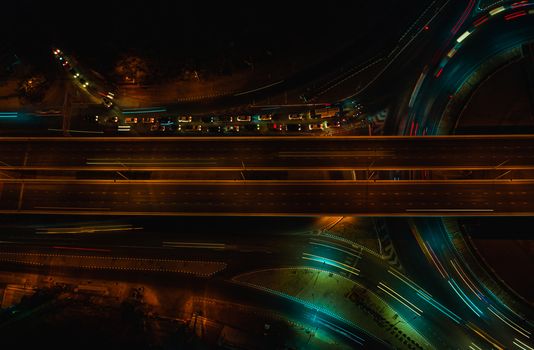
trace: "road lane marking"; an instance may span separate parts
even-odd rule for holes
[[[162,242],[162,245],[166,247],[181,248],[203,249],[224,249],[226,248],[226,244],[222,243],[215,243],[193,242],[173,242],[165,241],[167,242]]]
[[[49,206],[51,207],[45,206],[36,206],[35,209],[48,209],[67,210],[111,210],[111,208],[99,208],[81,207],[59,207]]]
[[[404,209],[408,212],[428,212],[426,211],[435,212],[492,212],[495,210],[493,209]]]
[[[392,156],[396,153],[393,151],[339,151],[335,152],[325,151],[314,151],[308,152],[302,151],[304,152],[278,152],[278,157],[286,158],[309,157],[315,157],[313,158],[322,157],[346,157],[350,156],[361,157],[368,156],[366,157],[375,156]]]

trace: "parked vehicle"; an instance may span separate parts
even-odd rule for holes
[[[250,122],[251,120],[251,116],[237,116],[237,121],[242,122]]]

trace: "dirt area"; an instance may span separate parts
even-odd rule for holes
[[[490,129],[501,130],[512,127],[516,128],[518,131],[525,127],[534,128],[534,112],[532,104],[529,101],[529,94],[528,81],[526,77],[526,65],[530,64],[524,59],[516,63],[507,66],[497,71],[477,88],[466,107],[459,117],[459,121],[457,129],[457,133],[462,133],[464,129],[465,131],[477,130],[482,131]]]
[[[531,303],[534,303],[534,291],[532,288],[530,279],[525,277],[525,271],[534,271],[534,263],[532,259],[534,252],[534,240],[511,240],[475,239],[473,242],[483,257],[491,266],[496,273],[513,289]]]
[[[154,348],[221,349],[231,347],[264,350],[276,348],[301,349],[351,350],[328,334],[307,324],[263,308],[249,306],[210,296],[184,288],[132,282],[125,282],[29,273],[0,272],[0,302],[5,302],[5,308],[0,309],[0,332],[4,345],[28,347],[37,344],[41,346],[52,345],[57,349],[115,348],[142,349]]]
[[[534,253],[534,242],[532,238],[533,227],[531,218],[526,217],[524,218],[511,218],[466,219],[460,220],[469,234],[470,240],[487,265],[491,268],[496,275],[513,290],[524,298],[530,303],[534,303],[534,292],[531,281],[525,274],[534,269],[534,262],[531,257]]]

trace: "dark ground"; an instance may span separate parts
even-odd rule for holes
[[[470,219],[461,219],[459,222],[465,224],[473,242],[478,251],[484,259],[500,278],[519,294],[531,303],[534,302],[534,291],[532,288],[532,280],[528,277],[534,269],[534,262],[532,258],[534,251],[534,242],[532,238],[534,227],[534,218],[487,218],[483,220],[474,218]]]
[[[18,321],[4,324],[0,328],[0,334],[2,338],[2,344],[10,348],[16,347],[23,349],[46,346],[46,348],[63,349],[94,349],[98,348],[131,349],[148,349],[150,342],[150,334],[143,325],[144,314],[136,313],[131,304],[115,305],[105,305],[93,303],[89,300],[55,300],[40,300],[39,294],[21,302],[18,307],[19,315],[26,314],[25,318],[20,316]]]
[[[492,134],[499,133],[521,133],[534,132],[534,99],[530,92],[528,74],[534,64],[531,57],[525,57],[518,62],[509,65],[497,71],[476,89],[468,104],[460,116],[457,133],[480,133],[484,132]]]
[[[350,43],[366,42],[370,39],[383,49],[392,44],[430,2],[429,0],[409,1],[389,0],[374,2],[362,0],[347,2],[337,1],[323,2],[256,2],[150,1],[94,1],[77,4],[72,2],[45,2],[34,0],[23,0],[2,4],[6,8],[3,13],[4,40],[10,43],[24,59],[37,62],[50,60],[50,47],[57,46],[74,53],[87,64],[101,72],[109,74],[120,57],[131,54],[142,56],[163,76],[179,74],[186,69],[198,69],[212,75],[226,75],[241,69],[250,69],[245,60],[256,65],[271,64],[286,66],[305,61],[312,62],[318,57],[331,54]],[[360,51],[371,49],[366,45]]]
[[[532,57],[526,57],[521,60],[497,71],[477,88],[470,101],[461,115],[456,133],[461,134],[483,133],[492,134],[511,134],[530,133],[534,132],[534,110],[530,91],[528,75],[533,66]],[[472,234],[473,243],[486,262],[504,282],[530,302],[534,302],[534,292],[531,281],[524,274],[534,270],[534,264],[532,258],[534,247],[532,236],[534,225],[532,218],[485,218],[481,219],[464,220],[468,225]]]

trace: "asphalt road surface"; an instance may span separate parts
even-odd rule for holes
[[[64,213],[158,215],[382,215],[530,215],[534,214],[534,180],[501,180],[413,181],[200,181],[174,180],[78,180],[44,179],[22,180],[4,180],[0,195],[0,213],[42,213],[47,214]]]
[[[446,170],[469,169],[485,169],[502,170],[534,168],[534,135],[504,136],[388,137],[262,137],[248,138],[244,137],[132,138],[0,138],[0,171],[35,170],[100,170],[121,171],[136,170],[159,171],[199,170],[316,170],[320,169],[339,170],[366,170],[441,169]]]

